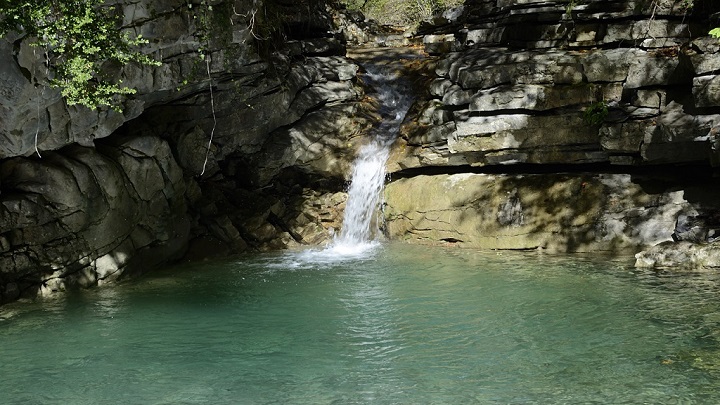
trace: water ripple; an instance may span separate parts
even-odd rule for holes
[[[12,308],[13,315],[0,322],[0,358],[12,367],[0,368],[0,387],[5,403],[119,403],[194,403],[391,404],[586,403],[720,403],[720,297],[717,277],[694,275],[686,277],[637,272],[606,261],[519,254],[491,255],[474,252],[388,244],[372,251],[371,259],[319,258],[308,252],[251,256],[229,263],[211,263],[148,276],[143,282],[67,295],[64,299]],[[53,381],[52,389],[25,383],[31,380]]]

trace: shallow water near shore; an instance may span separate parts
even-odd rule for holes
[[[633,270],[631,258],[610,259],[590,256],[561,256],[516,252],[489,252],[398,244],[377,245],[358,256],[343,257],[306,252],[248,255],[233,260],[172,267],[131,282],[63,295],[34,303],[14,303],[0,308],[0,395],[4,404],[127,404],[382,404],[719,403],[720,395],[720,277],[715,274],[677,274]]]

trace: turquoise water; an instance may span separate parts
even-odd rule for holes
[[[125,284],[74,293],[36,303],[17,303],[0,308],[0,404],[496,404],[663,404],[720,403],[720,279],[719,275],[657,273],[634,270],[628,258],[615,260],[578,256],[558,257],[533,253],[481,253],[459,249],[385,245],[363,259],[333,260],[308,253],[255,255],[229,261],[171,268]]]

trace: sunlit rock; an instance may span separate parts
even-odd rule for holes
[[[636,254],[636,258],[635,267],[644,268],[692,270],[710,270],[717,271],[720,267],[720,250],[716,243],[708,244],[694,244],[690,242],[667,242],[656,245],[649,249]]]
[[[388,235],[392,238],[418,243],[438,243],[449,240],[462,246],[486,249],[544,249],[563,252],[582,252],[599,251],[632,252],[641,247],[669,240],[674,229],[676,212],[688,206],[681,193],[669,191],[650,194],[626,175],[574,175],[570,174],[530,175],[488,175],[467,173],[450,175],[417,176],[393,182],[386,187],[386,218]],[[404,198],[415,189],[422,189],[423,193]]]

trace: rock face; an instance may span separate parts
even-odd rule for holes
[[[364,19],[327,8],[325,2],[274,0],[252,1],[221,0],[206,2],[130,0],[117,2],[122,12],[122,29],[150,40],[144,50],[162,63],[155,67],[107,67],[108,73],[139,92],[122,99],[122,112],[104,108],[93,111],[69,105],[50,87],[43,55],[18,33],[0,40],[0,277],[0,303],[26,296],[104,283],[173,260],[325,242],[340,225],[348,169],[364,134],[375,123],[377,106],[358,79],[359,64],[345,55],[345,43],[410,44],[421,38],[427,52],[438,56],[428,79],[415,81],[425,94],[411,110],[388,165],[396,180],[386,190],[387,231],[391,238],[499,249],[545,248],[558,251],[631,251],[660,242],[676,240],[680,249],[717,239],[720,198],[716,196],[720,114],[720,44],[706,35],[718,2],[698,0],[690,10],[677,1],[546,1],[468,0],[463,8],[420,29],[424,36],[413,39],[404,33],[373,33]],[[684,254],[640,257],[637,263],[666,266],[670,258],[692,257]],[[692,250],[697,258],[714,244]]]
[[[637,2],[625,1],[536,1],[468,0],[460,19],[422,27],[426,52],[439,56],[426,98],[415,106],[390,159],[389,168],[399,179],[387,187],[387,215],[389,237],[428,242],[448,241],[478,247],[521,249],[540,247],[562,251],[635,250],[672,239],[678,217],[689,210],[704,218],[715,217],[720,207],[713,196],[719,156],[720,100],[716,87],[720,44],[708,35],[711,15],[720,11],[717,2],[695,1],[693,8],[674,1]],[[649,175],[664,184],[661,189],[647,188],[644,179]],[[432,191],[417,197],[409,191],[418,188]],[[686,177],[673,175],[690,169],[692,186]]]
[[[355,47],[403,47],[421,45],[422,38],[414,35],[408,27],[396,27],[380,25],[378,22],[367,18],[359,11],[355,11],[343,9],[336,9],[333,13],[333,19],[340,35],[347,41],[348,45]]]
[[[678,213],[691,207],[696,203],[685,191],[673,189],[671,181],[653,176],[621,174],[531,174],[521,175],[460,173],[416,176],[395,181],[386,187],[386,203],[387,232],[397,238],[418,243],[446,242],[463,246],[486,249],[544,249],[556,252],[604,252],[634,253],[640,248],[672,240]],[[424,191],[419,195],[412,192],[419,189]]]
[[[430,86],[430,96],[415,117],[419,125],[406,131],[402,140],[404,153],[397,154],[391,166],[395,170],[431,166],[489,166],[503,164],[566,164],[605,163],[615,165],[698,163],[715,165],[718,159],[716,134],[720,119],[714,84],[716,80],[717,41],[706,36],[708,23],[700,17],[709,5],[697,3],[693,10],[682,9],[674,2],[659,2],[658,8],[620,1],[569,5],[565,2],[530,1],[514,4],[497,1],[473,1],[466,8],[465,26],[457,32],[425,35],[426,51],[433,53],[443,53],[435,69],[436,77]]]
[[[168,144],[157,137],[138,137],[99,147],[102,152],[82,146],[71,146],[59,153],[53,152],[38,160],[15,158],[4,161],[0,167],[0,180],[3,186],[2,213],[2,252],[0,263],[5,280],[10,279],[6,289],[21,291],[29,285],[39,285],[41,289],[56,290],[78,285],[85,287],[116,278],[120,270],[128,267],[137,270],[164,260],[182,257],[183,241],[187,240],[190,227],[185,198],[185,184],[182,171],[173,158]],[[40,262],[47,267],[38,272]]]
[[[18,33],[0,40],[0,284],[0,302],[81,286],[95,285],[183,257],[284,247],[302,243],[323,243],[338,226],[344,201],[343,184],[361,134],[371,123],[372,102],[362,101],[364,90],[355,77],[359,67],[345,56],[344,42],[324,2],[269,0],[251,2],[226,0],[212,2],[212,11],[198,1],[121,1],[123,30],[150,40],[143,50],[163,63],[156,67],[126,66],[111,73],[139,92],[122,100],[123,112],[102,108],[96,111],[66,105],[56,90],[42,85],[48,81],[42,55]],[[251,18],[269,10],[271,18],[262,23]],[[200,59],[200,48],[209,56]]]

